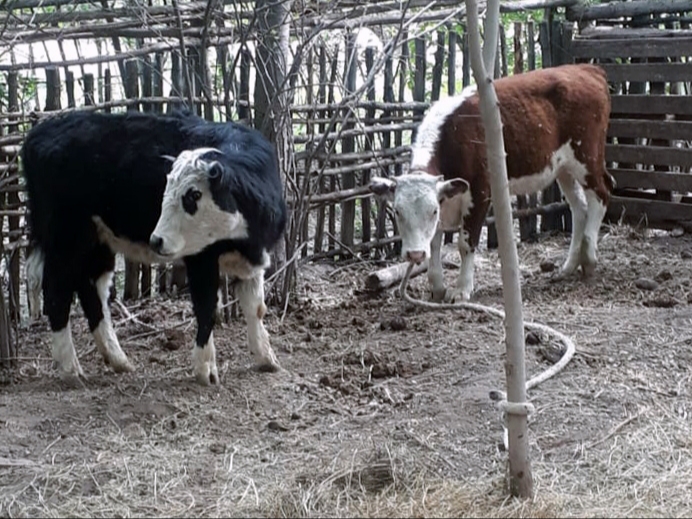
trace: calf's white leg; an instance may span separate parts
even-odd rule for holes
[[[278,371],[280,366],[270,343],[268,333],[263,323],[263,318],[266,312],[266,306],[264,302],[264,273],[262,272],[257,275],[247,279],[240,280],[237,289],[238,300],[247,323],[248,342],[250,350],[255,362],[256,368],[260,371]]]

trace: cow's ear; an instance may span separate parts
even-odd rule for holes
[[[469,184],[466,180],[459,178],[443,181],[438,181],[437,186],[438,200],[442,201],[464,193],[469,189]]]
[[[382,177],[375,177],[371,179],[369,186],[370,191],[374,193],[377,197],[383,197],[387,199],[392,199],[397,186],[396,180]]]

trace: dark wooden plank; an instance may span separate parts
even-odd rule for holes
[[[616,181],[617,189],[626,189],[630,188],[639,189],[651,189],[672,191],[682,193],[692,192],[692,174],[654,171],[647,171],[628,169],[611,169],[609,171]]]
[[[579,38],[575,38],[572,43],[571,53],[574,58],[616,58],[639,57],[645,58],[654,57],[676,57],[692,55],[692,36],[687,36],[676,38],[621,39],[608,39],[598,40]]]
[[[651,63],[617,64],[606,63],[598,64],[606,71],[609,82],[638,81],[661,82],[684,81],[689,81],[692,77],[692,63],[680,62],[673,63]]]
[[[611,98],[611,114],[665,114],[692,115],[692,96],[645,95],[613,95]]]
[[[659,200],[648,200],[629,197],[612,196],[607,212],[609,219],[619,220],[621,217],[627,222],[636,223],[647,223],[651,226],[658,227],[668,227],[673,225],[677,222],[688,221],[692,220],[692,204],[687,204],[663,201]]]
[[[613,19],[623,17],[629,17],[654,14],[683,12],[692,10],[692,0],[632,0],[628,2],[610,2],[602,4],[596,4],[581,2],[579,4],[567,7],[566,12],[566,18],[571,21],[575,21],[584,22],[594,20]]]
[[[667,30],[655,28],[639,28],[608,26],[597,26],[595,27],[588,27],[581,31],[579,37],[585,39],[638,39],[661,38],[672,38],[692,36],[692,31],[688,30]]]
[[[692,167],[692,149],[654,146],[624,145],[606,144],[606,161],[611,162],[628,163],[633,164],[662,165],[686,167]]]
[[[686,121],[658,121],[642,119],[613,119],[610,120],[608,131],[608,136],[615,137],[650,138],[651,139],[670,139],[692,140],[692,122]]]

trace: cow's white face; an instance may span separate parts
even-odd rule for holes
[[[441,206],[449,199],[467,191],[469,186],[464,179],[454,179],[445,181],[443,176],[436,176],[425,174],[407,174],[391,179],[376,177],[371,180],[370,189],[373,193],[390,201],[393,207],[397,224],[402,241],[402,256],[405,260],[419,264],[430,256],[430,243],[436,232],[440,221]]]
[[[150,246],[158,255],[173,259],[195,254],[219,240],[247,238],[247,222],[237,206],[229,187],[228,176],[232,174],[223,164],[221,151],[210,148],[201,148],[183,151],[173,162],[172,170],[167,177],[160,218],[150,238]]]

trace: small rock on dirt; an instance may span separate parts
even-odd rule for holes
[[[670,235],[673,237],[679,237],[683,236],[685,232],[683,228],[681,227],[675,227],[670,231]]]
[[[659,283],[652,279],[648,278],[638,278],[634,283],[636,287],[642,290],[654,290],[659,287]]]
[[[214,443],[209,446],[209,449],[212,453],[217,454],[223,454],[225,451],[225,447],[223,444],[219,443]]]

